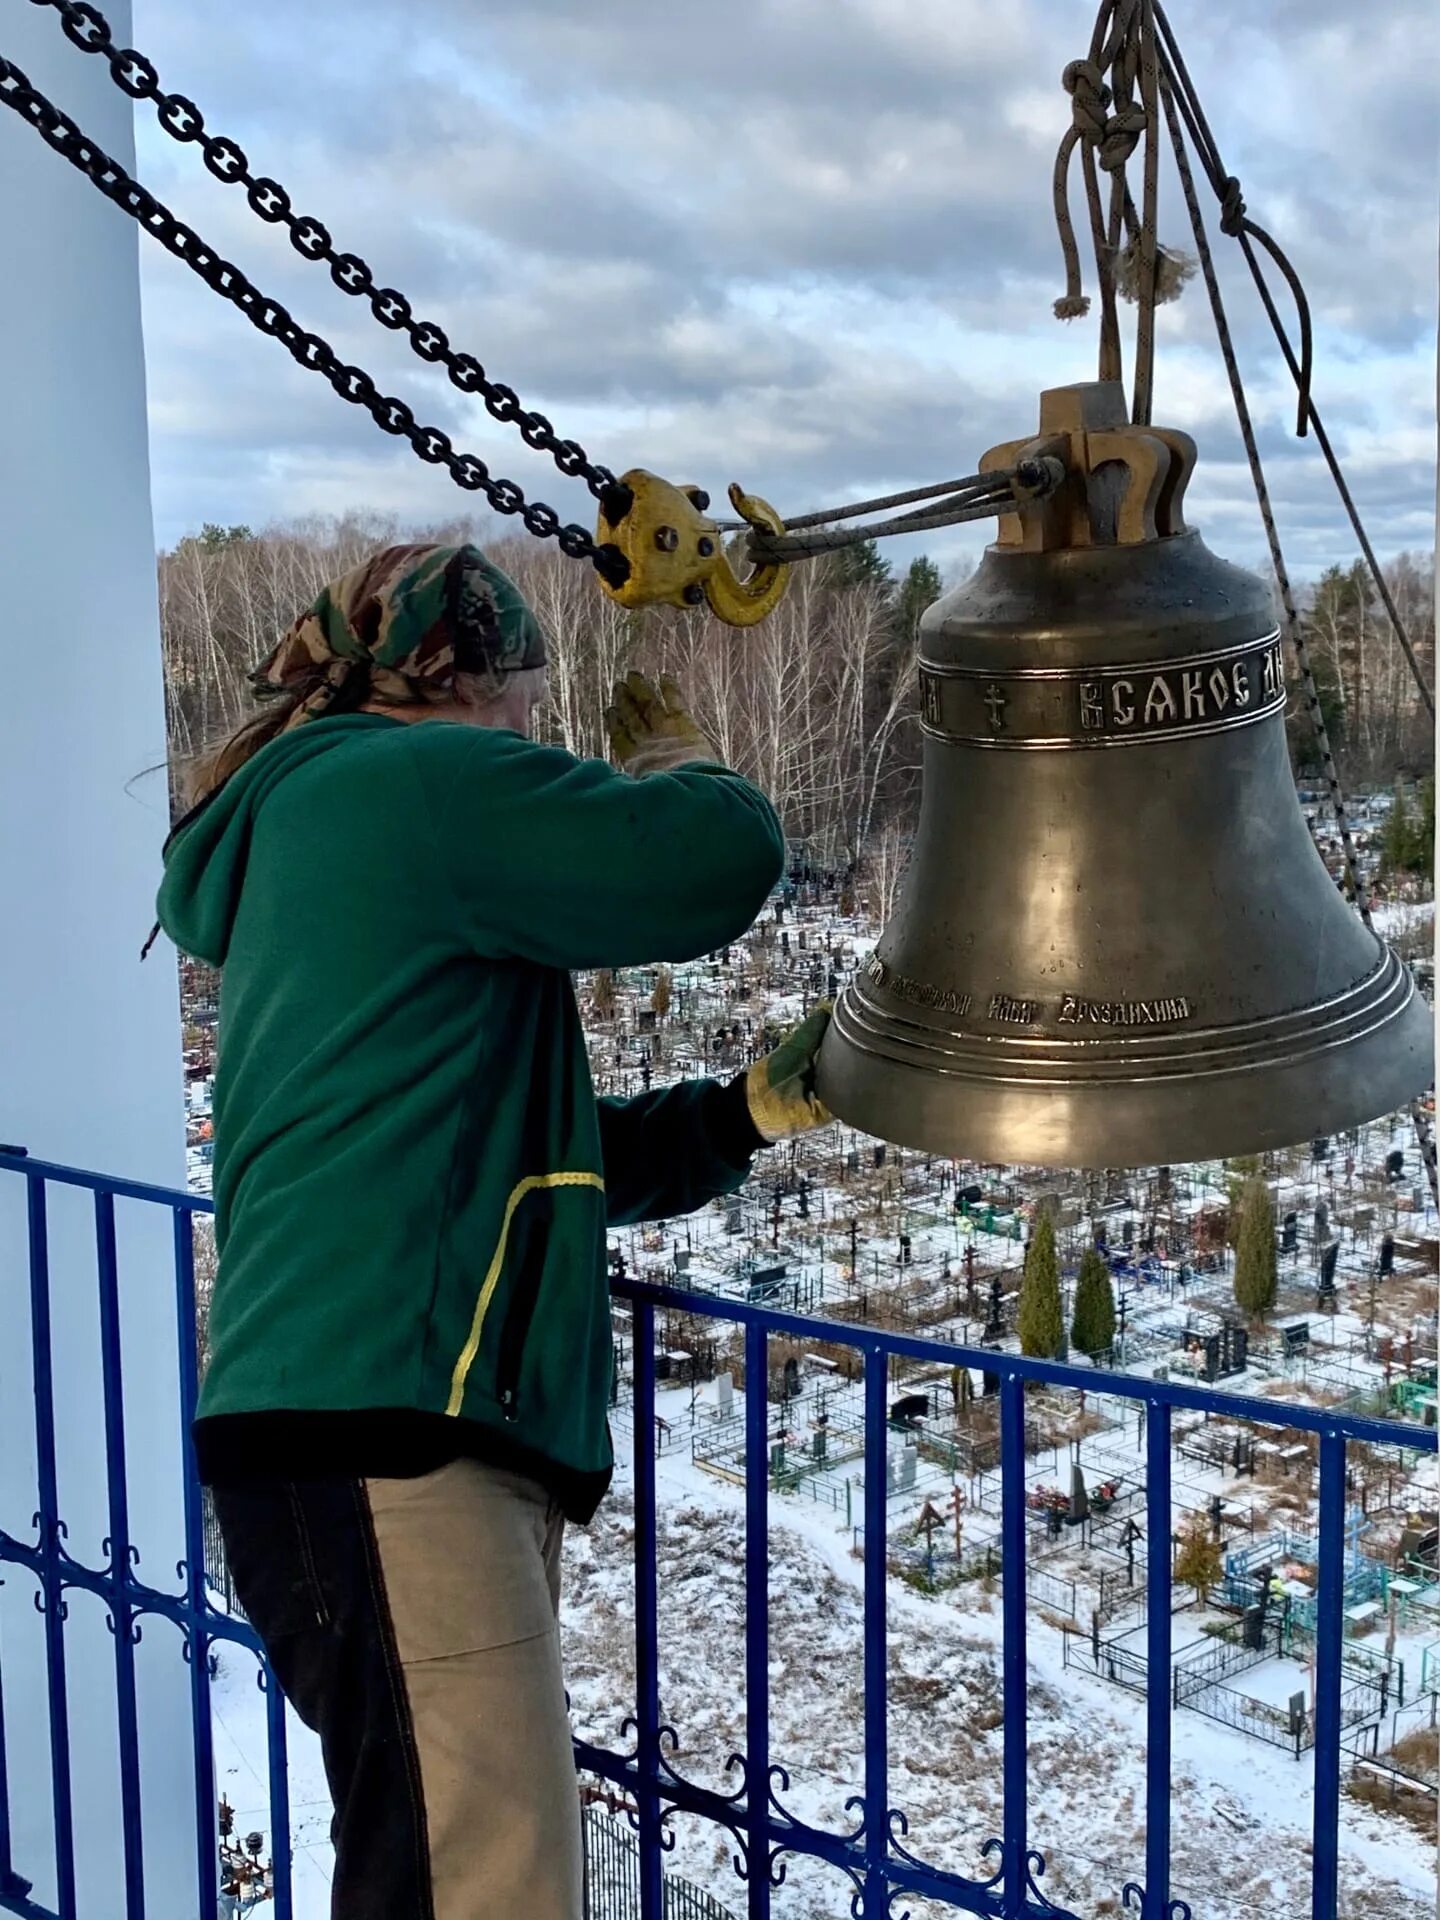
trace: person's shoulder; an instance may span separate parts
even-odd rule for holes
[[[400,749],[427,785],[453,792],[457,786],[481,787],[498,798],[505,793],[517,799],[543,792],[574,791],[576,773],[589,768],[603,781],[609,773],[603,762],[581,761],[562,747],[541,743],[515,731],[449,722],[434,722],[409,725]],[[591,783],[582,778],[579,785],[588,791]]]

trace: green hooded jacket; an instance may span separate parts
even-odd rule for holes
[[[688,1211],[740,1186],[759,1143],[739,1085],[698,1079],[629,1100],[595,1098],[569,970],[693,959],[737,939],[751,923],[783,867],[783,836],[768,801],[733,771],[706,764],[637,780],[510,732],[358,714],[314,721],[267,744],[171,842],[159,899],[160,922],[182,950],[222,969],[214,1160],[218,1268],[195,1437],[202,1478],[408,1475],[466,1453],[540,1477],[575,1519],[589,1518],[609,1481],[611,1349],[605,1227]]]

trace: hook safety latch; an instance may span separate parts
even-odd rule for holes
[[[664,604],[687,608],[707,604],[720,621],[739,628],[756,624],[772,611],[784,594],[790,569],[782,563],[761,563],[742,579],[731,566],[718,525],[706,515],[710,497],[697,487],[675,485],[642,469],[631,469],[601,495],[597,537],[619,548],[629,564],[628,578],[618,587],[601,578],[601,589],[625,608]],[[727,492],[734,510],[752,527],[773,534],[784,534],[784,522],[767,503],[732,484]]]

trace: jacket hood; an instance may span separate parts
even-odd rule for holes
[[[160,925],[182,952],[215,967],[224,966],[248,866],[255,826],[267,798],[294,770],[339,749],[358,731],[392,728],[403,723],[378,715],[356,714],[310,722],[269,742],[229,780],[165,845],[165,872],[156,903]]]

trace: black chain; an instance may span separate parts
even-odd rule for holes
[[[416,319],[406,298],[393,288],[375,286],[371,268],[355,253],[336,251],[327,227],[315,217],[295,213],[287,191],[272,178],[251,175],[245,152],[230,138],[207,133],[202,113],[190,98],[162,90],[154,63],[132,48],[117,48],[107,21],[97,8],[80,0],[32,0],[33,4],[55,7],[67,38],[81,51],[105,55],[114,82],[133,100],[153,100],[160,126],[180,144],[199,142],[207,169],[224,184],[245,186],[249,207],[267,224],[283,224],[296,251],[309,261],[328,263],[333,282],[346,294],[367,298],[374,318],[390,331],[404,331],[415,354],[428,363],[444,363],[453,383],[463,392],[479,394],[495,420],[516,426],[529,447],[550,454],[562,474],[583,479],[597,498],[615,482],[612,472],[590,460],[579,442],[559,439],[546,416],[524,408],[513,388],[490,380],[476,357],[453,350],[445,333],[435,322]]]
[[[303,368],[323,374],[340,397],[365,408],[384,431],[407,439],[420,459],[447,467],[458,486],[481,493],[499,515],[519,515],[528,531],[540,538],[554,538],[567,556],[590,561],[610,585],[624,585],[630,565],[616,546],[598,544],[584,527],[562,523],[553,507],[527,500],[516,482],[494,477],[478,454],[457,452],[441,429],[417,424],[405,402],[380,393],[364,369],[344,363],[321,337],[302,329],[281,303],[264,295],[237,267],[221,258],[110,156],[88,139],[74,121],[32,86],[20,67],[0,56],[0,100],[33,126],[54,150],[85,174],[102,192],[266,334],[279,340]]]

